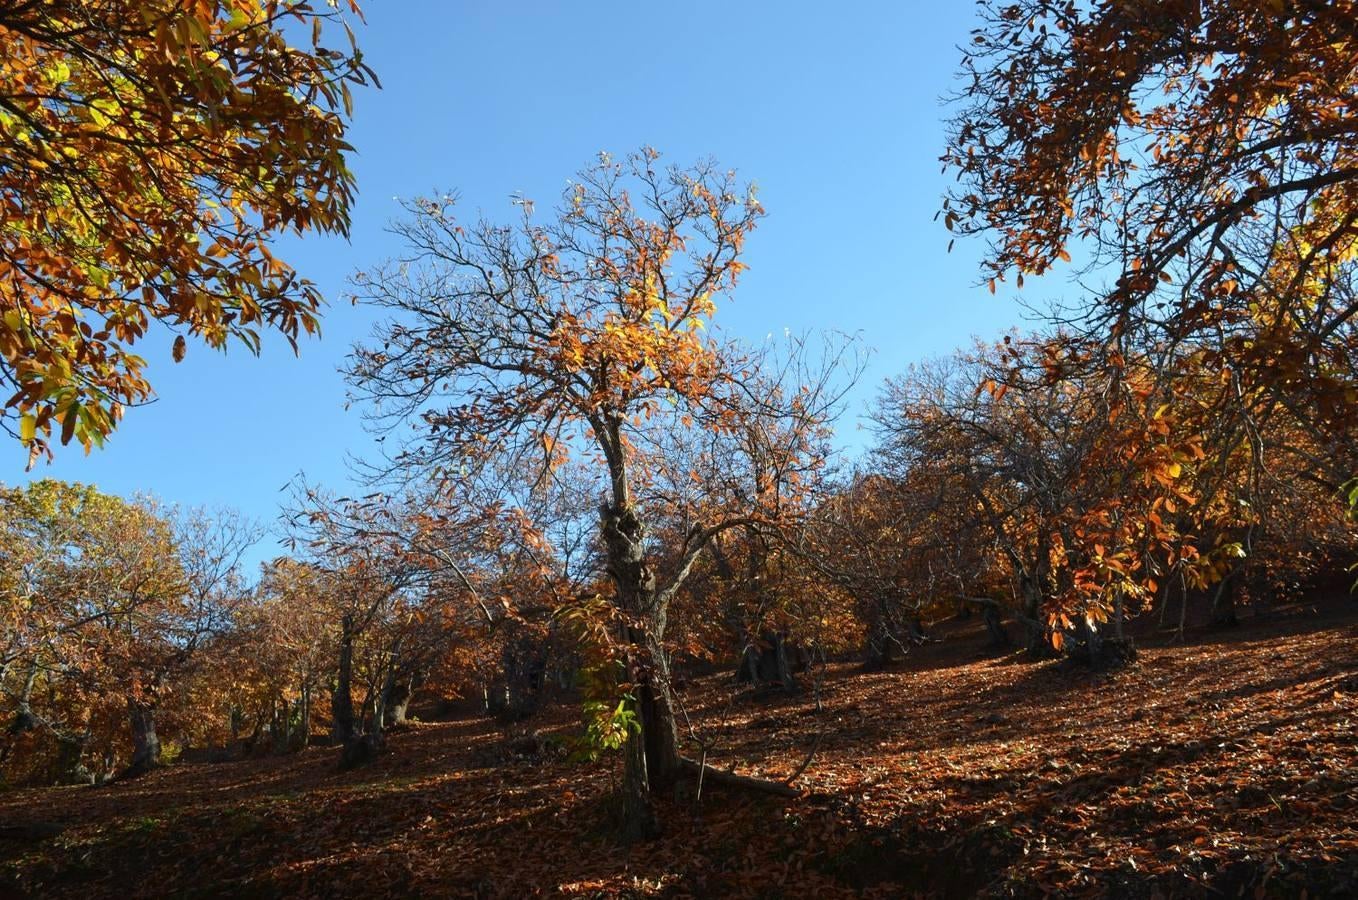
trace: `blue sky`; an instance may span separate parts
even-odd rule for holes
[[[345,389],[335,367],[372,325],[366,313],[341,299],[351,272],[401,251],[384,226],[400,212],[393,197],[457,190],[464,214],[511,215],[516,191],[552,207],[571,175],[605,149],[619,155],[648,143],[679,164],[711,155],[757,183],[769,214],[747,244],[749,265],[734,303],[718,310],[717,321],[727,332],[756,341],[782,329],[860,331],[875,354],[842,427],[846,447],[864,442],[854,417],[889,374],[1022,322],[1014,297],[977,287],[979,244],[962,241],[948,255],[949,234],[933,219],[946,183],[938,162],[944,138],[942,105],[974,17],[971,3],[820,2],[511,2],[503,0],[365,0],[368,23],[359,40],[385,88],[359,92],[352,138],[360,194],[350,241],[312,237],[280,241],[278,251],[331,297],[322,340],[304,343],[299,359],[273,340],[258,360],[240,348],[224,355],[190,344],[186,361],[173,365],[168,335],[140,346],[160,399],[130,412],[106,448],[87,457],[76,447],[59,448],[57,461],[24,474],[25,453],[14,443],[0,478],[13,483],[40,476],[90,482],[119,495],[148,490],[173,503],[233,507],[271,522],[288,481],[303,470],[311,481],[344,487],[347,455],[371,447],[357,412],[344,410]]]

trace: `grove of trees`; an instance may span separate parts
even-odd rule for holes
[[[464,698],[505,719],[525,718],[553,692],[579,701],[584,758],[621,757],[619,829],[631,841],[662,830],[653,798],[686,776],[733,777],[707,767],[679,685],[685,672],[724,668],[762,690],[810,690],[830,657],[884,666],[912,652],[942,618],[979,617],[997,654],[1064,655],[1099,668],[1135,662],[1134,626],[1182,638],[1192,610],[1221,627],[1307,592],[1344,589],[1358,551],[1358,281],[1358,6],[1345,0],[1129,2],[987,1],[965,57],[944,164],[959,178],[941,213],[949,230],[989,241],[982,278],[1024,280],[1070,263],[1074,295],[1039,327],[900,369],[875,394],[871,447],[854,459],[836,450],[834,427],[863,368],[860,342],[831,334],[744,344],[719,330],[764,210],[754,189],[712,161],[672,166],[650,147],[585,167],[550,211],[520,199],[510,222],[465,219],[449,195],[406,202],[401,257],[354,274],[353,298],[382,317],[342,369],[353,399],[387,449],[366,463],[361,497],[298,481],[278,524],[286,548],[255,574],[241,563],[264,529],[230,512],[185,509],[45,479],[0,493],[0,780],[54,784],[136,776],[183,752],[281,753],[327,742],[344,768],[366,763],[407,720],[413,698]],[[0,13],[0,379],[15,390],[0,421],[37,458],[53,436],[96,444],[150,389],[130,348],[157,321],[218,346],[235,337],[256,348],[264,327],[294,339],[316,327],[320,295],[266,248],[279,229],[345,230],[352,185],[343,157],[348,83],[370,80],[359,52],[322,49],[339,15],[298,2],[94,3],[12,3]],[[309,50],[279,44],[283,19],[316,27]]]

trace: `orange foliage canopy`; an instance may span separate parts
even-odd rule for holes
[[[49,451],[54,426],[64,444],[74,438],[88,449],[111,433],[126,406],[151,397],[144,360],[130,350],[157,319],[176,331],[172,357],[183,358],[186,332],[219,349],[234,338],[258,352],[262,329],[275,329],[294,344],[299,334],[316,332],[321,299],[314,286],[269,252],[268,240],[282,230],[346,232],[354,182],[345,162],[349,85],[371,77],[333,3],[319,11],[299,0],[20,0],[0,8],[0,323],[0,384],[7,386],[0,426],[21,438],[33,459]],[[342,25],[351,39],[345,52],[322,46],[328,23]]]
[[[1350,0],[1177,0],[1165,3],[1103,2],[1086,6],[1052,0],[982,5],[982,20],[964,61],[965,86],[944,160],[961,182],[945,202],[945,224],[961,233],[985,233],[992,241],[984,267],[991,278],[1042,273],[1059,260],[1069,260],[1073,240],[1094,252],[1090,263],[1109,278],[1106,292],[1090,308],[1093,324],[1114,341],[1138,339],[1184,355],[1201,352],[1194,364],[1223,374],[1221,394],[1232,392],[1256,422],[1286,408],[1322,445],[1358,413],[1354,368],[1358,339],[1354,268],[1358,255],[1358,49],[1358,5]],[[1321,475],[1336,486],[1354,473],[1337,465]]]
[[[1095,550],[1090,584],[1116,584],[1129,568],[1111,548],[1161,545],[1173,567],[1183,532],[1194,531],[1204,550],[1248,545],[1264,524],[1258,505],[1269,493],[1270,470],[1288,471],[1332,494],[1358,470],[1353,429],[1358,417],[1358,190],[1358,6],[1351,0],[1175,0],[1171,2],[1023,0],[981,3],[981,20],[963,61],[964,82],[944,161],[960,180],[945,202],[944,222],[957,233],[986,235],[992,243],[982,267],[990,280],[1043,273],[1078,250],[1090,252],[1087,274],[1104,279],[1099,295],[1068,320],[1082,332],[1053,347],[1046,374],[1053,381],[1099,371],[1108,377],[1109,420],[1117,432],[1090,460],[1109,471],[1140,468],[1082,517],[1081,528]],[[1205,580],[1227,577],[1233,568],[1214,558],[1196,573]],[[1194,506],[1193,521],[1172,525],[1180,505]],[[1138,485],[1139,498],[1125,497],[1124,487]],[[1157,578],[1146,577],[1140,586],[1154,591]]]

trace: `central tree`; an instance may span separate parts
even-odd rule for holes
[[[673,451],[674,437],[702,429],[729,434],[758,420],[810,431],[823,421],[816,390],[773,391],[757,398],[741,387],[754,382],[756,364],[733,353],[705,332],[718,298],[732,291],[742,270],[741,247],[763,213],[753,191],[708,162],[688,168],[660,167],[656,151],[644,149],[620,163],[602,155],[599,164],[579,174],[550,225],[535,224],[531,202],[521,201],[522,217],[516,227],[456,222],[450,197],[417,200],[406,206],[413,217],[396,228],[413,253],[356,279],[361,300],[394,313],[369,345],[356,348],[346,373],[380,429],[412,421],[417,433],[392,458],[398,468],[430,473],[450,491],[523,478],[525,471],[549,480],[571,452],[596,461],[600,475],[599,532],[626,661],[624,696],[629,732],[625,748],[624,833],[633,840],[656,832],[650,790],[675,778],[681,763],[664,640],[669,606],[705,546],[722,530],[770,519],[756,499],[740,504],[687,504],[678,546],[661,553],[649,513],[694,487],[674,484],[655,462]]]

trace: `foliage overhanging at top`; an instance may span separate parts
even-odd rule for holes
[[[1358,300],[1353,281],[1358,239],[1358,7],[1350,0],[1178,0],[1156,3],[1121,0],[1084,5],[1056,0],[1028,0],[986,4],[963,63],[964,84],[944,161],[960,178],[945,204],[945,224],[960,233],[984,233],[992,242],[984,267],[991,279],[1043,273],[1081,241],[1112,279],[1092,310],[1116,341],[1144,329],[1155,341],[1206,349],[1203,365],[1238,370],[1246,393],[1253,387],[1272,398],[1285,396],[1294,415],[1321,434],[1331,433],[1358,408],[1352,386]]]
[[[275,329],[294,345],[300,334],[316,332],[321,298],[314,286],[269,252],[268,240],[285,230],[346,233],[354,180],[345,163],[349,85],[371,78],[335,1],[320,5],[293,0],[20,0],[0,7],[0,365],[4,393],[0,426],[21,438],[33,460],[49,451],[55,428],[61,440],[97,446],[115,427],[125,407],[151,397],[144,360],[130,349],[158,320],[176,331],[172,357],[183,358],[186,332],[219,349],[236,339],[258,352],[262,330]],[[324,45],[332,25],[343,26],[342,51]]]

